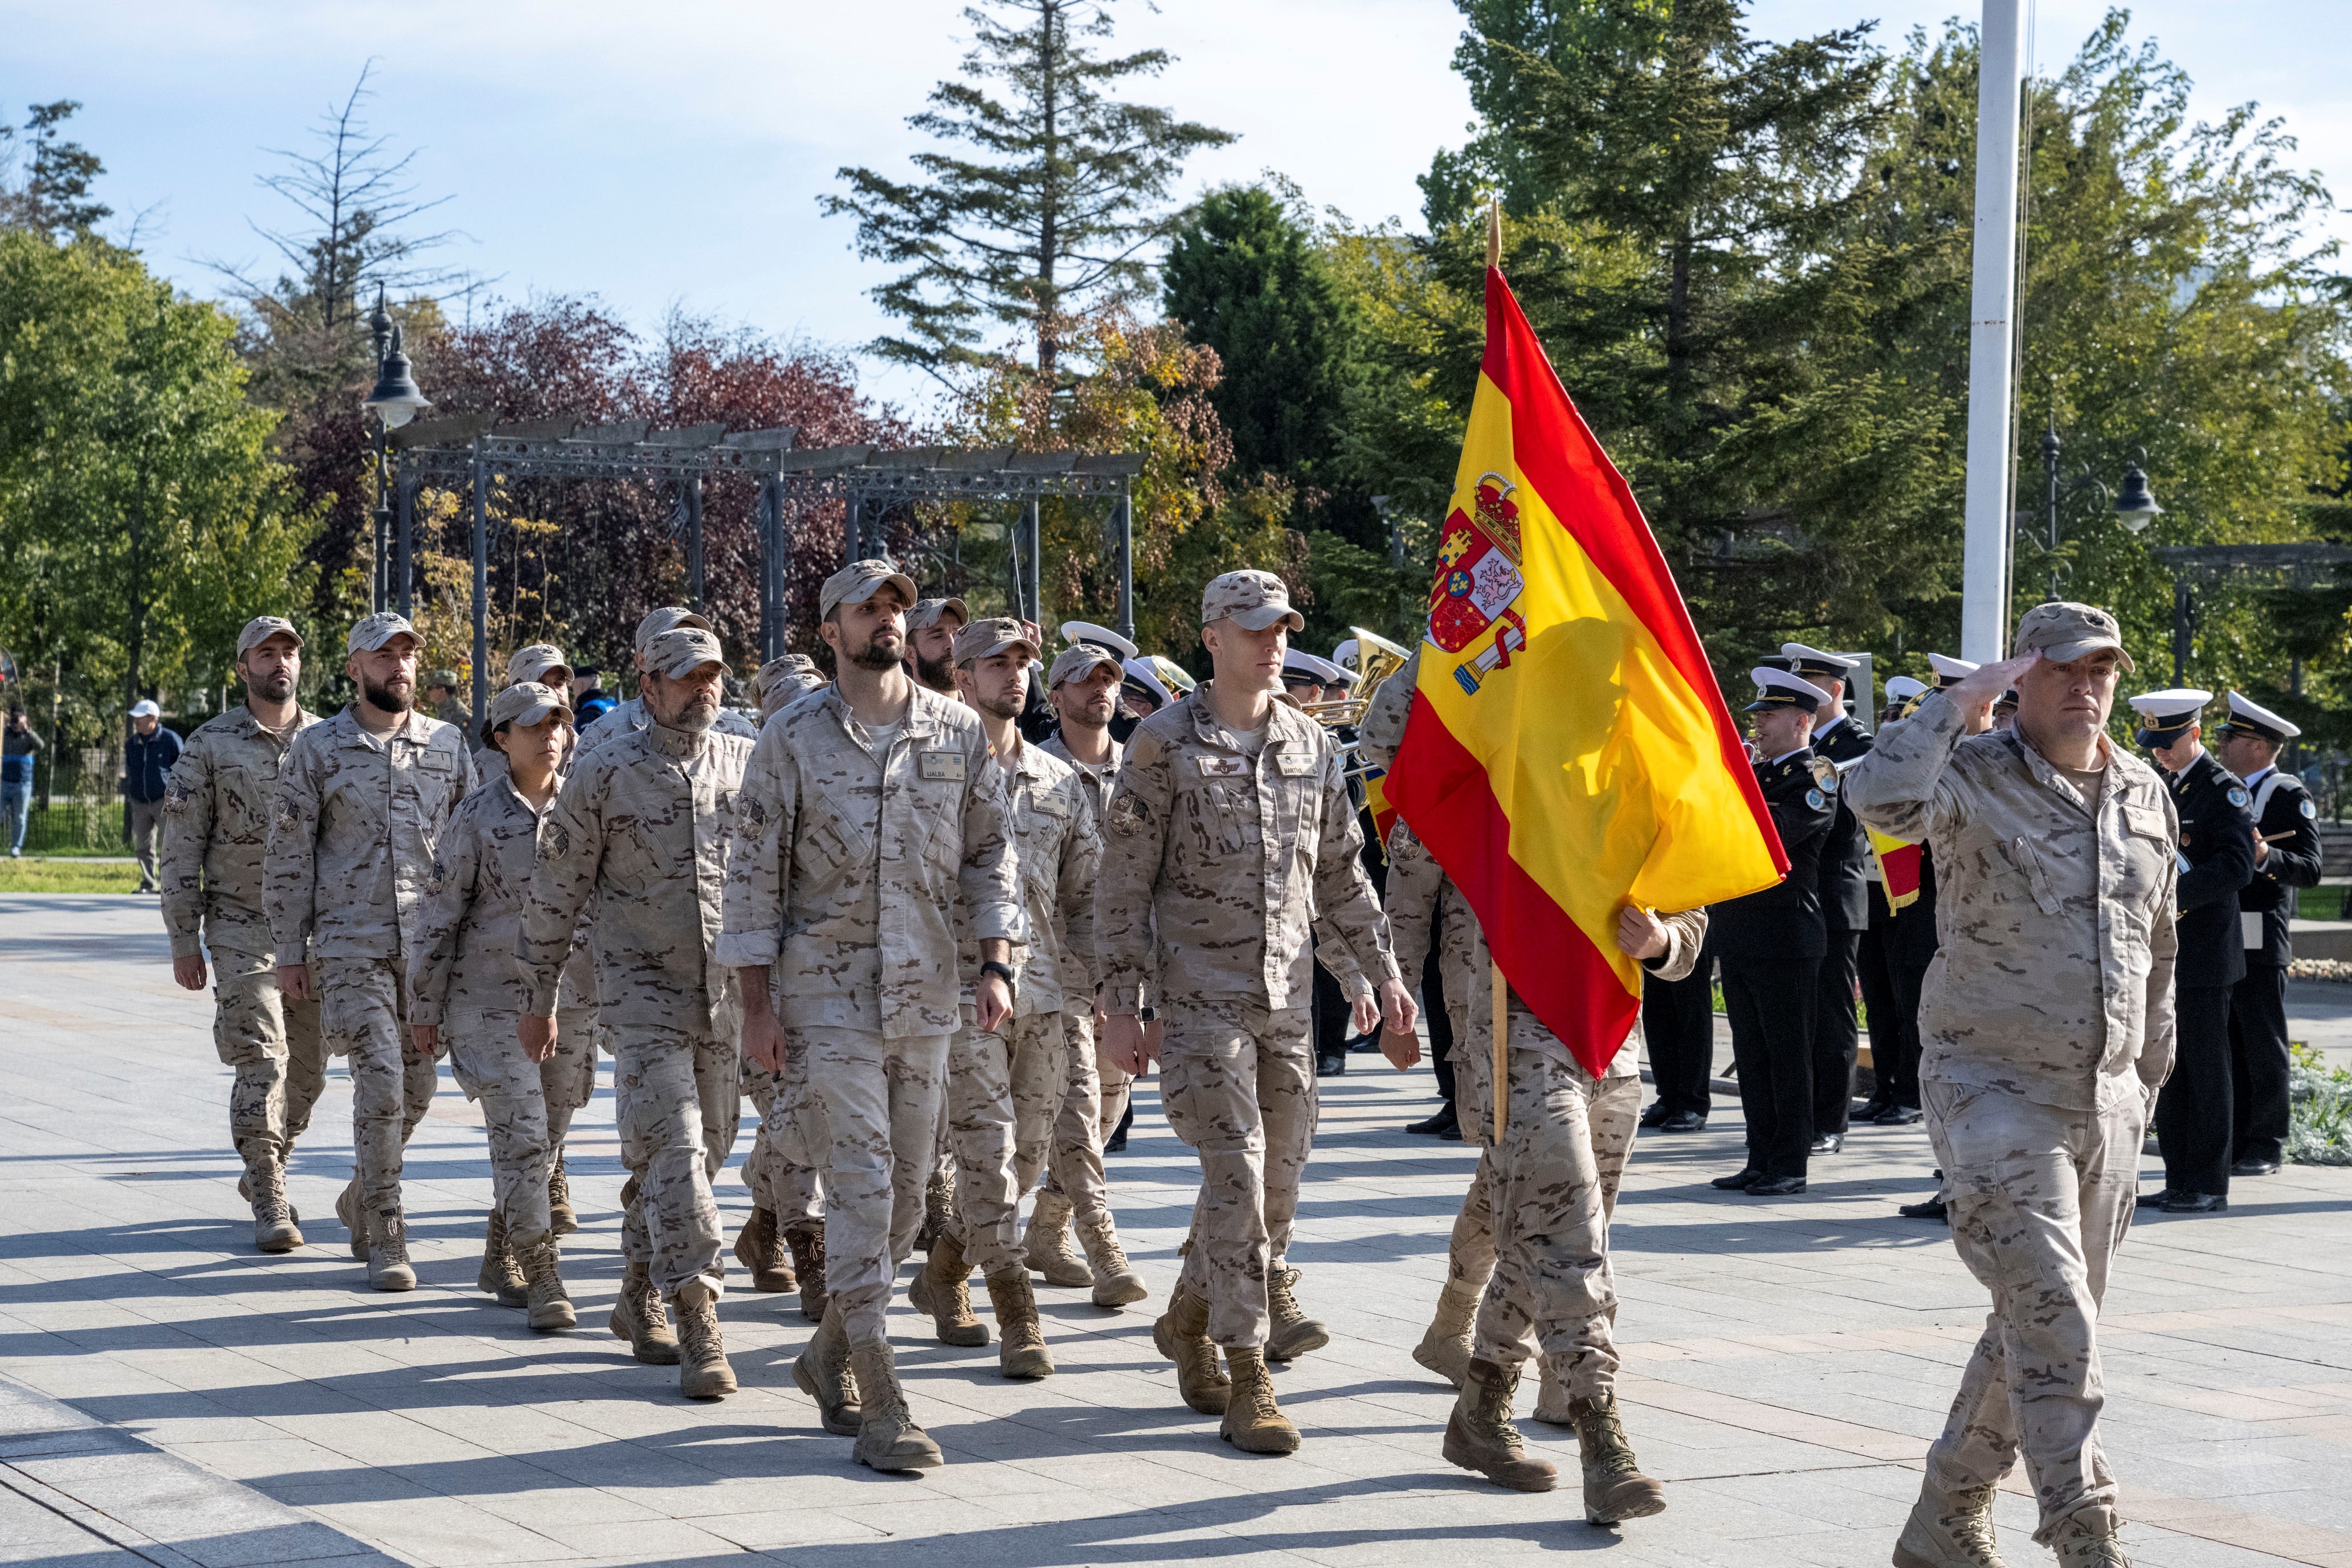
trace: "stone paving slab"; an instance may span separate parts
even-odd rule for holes
[[[1444,1463],[1437,1446],[1452,1395],[1409,1359],[1443,1279],[1444,1241],[1475,1152],[1396,1131],[1426,1109],[1430,1080],[1360,1058],[1331,1080],[1293,1258],[1333,1344],[1279,1373],[1282,1400],[1307,1437],[1292,1459],[1242,1457],[1178,1403],[1144,1311],[1098,1312],[1077,1292],[1040,1289],[1059,1375],[1036,1384],[998,1379],[993,1352],[941,1348],[902,1305],[892,1322],[911,1397],[950,1462],[916,1479],[862,1471],[792,1384],[791,1362],[810,1333],[793,1299],[731,1290],[720,1311],[743,1393],[714,1405],[679,1400],[674,1370],[638,1366],[603,1328],[618,1280],[618,1155],[607,1086],[576,1127],[572,1164],[584,1229],[565,1246],[582,1329],[540,1337],[472,1289],[489,1182],[478,1118],[446,1079],[407,1162],[422,1288],[408,1297],[369,1293],[331,1211],[348,1168],[349,1085],[339,1068],[295,1159],[292,1186],[311,1245],[283,1259],[250,1252],[205,1000],[175,990],[152,902],[57,894],[0,897],[0,989],[13,1024],[0,1056],[0,1375],[71,1408],[58,1453],[0,1451],[0,1562],[201,1562],[182,1544],[93,1536],[69,1509],[173,1513],[227,1568],[240,1531],[125,1469],[139,1452],[364,1551],[429,1565],[804,1563],[839,1568],[1006,1564],[1549,1563],[1591,1552],[1621,1564],[1884,1563],[1986,1305],[1939,1229],[1893,1214],[1933,1189],[1919,1131],[1863,1128],[1799,1200],[1760,1205],[1703,1185],[1738,1162],[1737,1104],[1719,1103],[1706,1133],[1643,1140],[1628,1177],[1615,1235],[1627,1424],[1649,1470],[1670,1483],[1668,1512],[1613,1531],[1585,1526],[1572,1492],[1507,1494]],[[2352,1567],[2352,1172],[2302,1169],[2240,1186],[2226,1219],[2144,1218],[2118,1266],[2102,1341],[2110,1399],[2105,1427],[2141,1568]],[[1115,1198],[1131,1252],[1159,1301],[1172,1281],[1196,1171],[1145,1089],[1129,1152],[1113,1159]],[[2046,1563],[2021,1486],[1996,1508],[2009,1561]],[[1522,1420],[1531,1443],[1573,1473],[1573,1436]],[[731,1171],[719,1189],[730,1230],[749,1204]]]

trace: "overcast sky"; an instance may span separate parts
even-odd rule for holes
[[[902,122],[963,54],[969,35],[956,0],[870,0],[829,4],[678,0],[658,6],[587,0],[420,0],[385,8],[290,0],[0,0],[0,104],[80,99],[74,133],[107,161],[99,195],[124,215],[152,206],[141,241],[154,266],[195,292],[219,291],[205,259],[259,260],[266,248],[247,226],[290,216],[254,181],[376,58],[374,128],[417,150],[416,180],[466,237],[448,255],[509,295],[593,293],[644,329],[675,305],[774,333],[855,346],[885,325],[864,293],[883,277],[850,252],[851,224],[819,217],[814,200],[844,163],[902,173],[917,140]],[[1164,46],[1179,63],[1134,95],[1240,134],[1237,144],[1192,162],[1187,191],[1276,168],[1298,182],[1310,200],[1367,221],[1393,216],[1418,226],[1417,175],[1437,147],[1460,142],[1470,108],[1448,60],[1462,28],[1451,0],[1122,0],[1120,47]],[[2250,98],[2283,117],[2343,200],[2352,200],[2352,58],[2342,0],[2151,0],[2135,16],[2196,79],[2195,112],[2209,117]],[[1875,16],[1889,44],[1957,9],[1930,0],[1757,0],[1751,17],[1765,37],[1788,37]],[[2105,10],[2095,0],[2039,0],[2033,58],[2058,69]],[[883,396],[919,397],[913,378],[870,374],[866,385]]]

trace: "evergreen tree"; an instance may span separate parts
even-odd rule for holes
[[[866,167],[839,170],[848,193],[819,198],[824,213],[856,217],[859,254],[906,270],[871,293],[907,330],[868,345],[879,357],[938,373],[977,363],[989,327],[1009,328],[1034,342],[1039,376],[1054,385],[1067,321],[1100,302],[1139,291],[1147,279],[1146,250],[1168,227],[1159,207],[1190,152],[1232,142],[1228,133],[1109,95],[1127,78],[1159,74],[1171,60],[1162,49],[1104,58],[1083,42],[1112,34],[1109,0],[992,0],[964,11],[976,34],[960,80],[940,83],[909,125],[941,143],[969,146],[970,155],[941,150],[917,154],[918,182],[898,182]]]
[[[79,143],[62,139],[58,129],[82,106],[77,101],[68,100],[28,107],[30,117],[20,132],[30,140],[30,154],[23,181],[12,188],[0,187],[0,226],[28,228],[61,240],[88,230],[111,214],[111,207],[88,199],[89,187],[105,169],[100,158]],[[0,126],[0,147],[14,141],[20,132],[16,128]]]

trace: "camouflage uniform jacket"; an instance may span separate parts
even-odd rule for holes
[[[778,1015],[787,1025],[865,1029],[892,1038],[953,1034],[959,1026],[958,922],[973,941],[1024,936],[1014,851],[1008,832],[1005,783],[977,716],[952,700],[919,686],[888,747],[878,757],[839,691],[830,686],[803,696],[770,718],[746,772],[729,877],[720,962],[736,968],[779,964]]]
[[[460,731],[413,710],[384,738],[371,734],[348,708],[296,736],[280,773],[265,858],[265,907],[277,953],[301,953],[307,940],[319,958],[397,958],[410,943],[440,833],[476,777]]]
[[[1930,846],[1937,869],[1939,952],[1923,984],[1919,1016],[1923,1080],[2006,1089],[2061,1109],[2100,1110],[2161,1083],[2170,1069],[2174,1041],[2176,815],[2165,786],[2151,767],[2099,738],[2107,764],[2095,808],[2014,730],[1964,738],[1962,711],[1942,693],[1929,693],[1909,721],[1890,727],[1843,782],[1859,817],[1883,833]]]
[[[711,950],[719,935],[730,827],[751,745],[738,735],[654,726],[574,757],[574,764],[544,824],[517,947],[528,988],[527,1011],[550,1017],[558,1005],[558,982],[584,913],[593,920],[595,942],[595,992],[600,1023],[615,1027],[702,1031],[727,1038],[740,1019],[731,975],[712,974]]]
[[[1099,870],[1102,843],[1076,768],[1024,742],[1012,765],[1003,769],[1027,939],[1015,955],[1020,979],[1014,1001],[1014,1016],[1090,1008],[1095,986],[1094,885]],[[960,948],[960,963],[964,975],[976,975],[980,960],[975,941]]]
[[[1098,956],[1108,1015],[1136,1015],[1147,989],[1157,1005],[1240,1000],[1276,1009],[1307,1007],[1318,958],[1352,995],[1398,975],[1386,923],[1361,861],[1362,833],[1342,776],[1341,760],[1320,725],[1283,702],[1270,704],[1263,747],[1255,762],[1238,749],[1212,706],[1213,681],[1144,721],[1134,732],[1106,816],[1104,868],[1097,889]],[[1322,942],[1310,951],[1310,925]]]
[[[192,734],[167,780],[160,852],[163,914],[174,958],[195,954],[204,944],[267,958],[276,951],[264,905],[264,857],[278,777],[295,735],[320,720],[300,709],[283,731],[265,729],[243,705],[206,721]]]
[[[515,954],[546,814],[538,810],[504,777],[470,794],[453,815],[428,877],[417,942],[407,955],[411,1021],[437,1026],[447,1016],[476,1016],[488,1013],[520,1013],[526,1000],[523,975]]]
[[[640,696],[618,702],[604,717],[577,734],[573,754],[574,763],[586,752],[611,744],[633,733],[642,733],[654,722]],[[744,714],[721,706],[711,726],[711,733],[756,741],[760,727]]]
[[[1475,912],[1427,848],[1401,819],[1392,826],[1387,843],[1390,864],[1385,899],[1399,964],[1404,973],[1418,974],[1426,958],[1433,928],[1443,921],[1440,961],[1446,997],[1467,999],[1468,1029],[1458,1032],[1451,1054],[1457,1064],[1476,1070],[1482,1089],[1492,1052],[1491,955]],[[1706,910],[1658,913],[1669,938],[1665,954],[1642,963],[1646,973],[1664,982],[1685,979],[1696,965],[1708,922]],[[1638,1075],[1637,1050],[1620,1047],[1602,1076],[1610,1078]],[[1536,1035],[1540,1051],[1583,1070],[1563,1043],[1545,1028]],[[1507,1005],[1515,1016],[1532,1016],[1515,990],[1507,993]]]
[[[1068,765],[1076,774],[1082,793],[1087,803],[1092,821],[1098,833],[1102,830],[1108,801],[1123,760],[1124,749],[1116,740],[1110,741],[1108,763],[1098,768],[1078,762],[1058,734],[1039,745],[1039,750]]]

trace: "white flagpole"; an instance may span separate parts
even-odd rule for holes
[[[2019,0],[1983,0],[1970,320],[1969,398],[1968,414],[1961,657],[1979,663],[2005,658],[2008,612],[2006,591],[2011,505],[2011,366],[2016,285],[2019,145],[2022,49]]]

